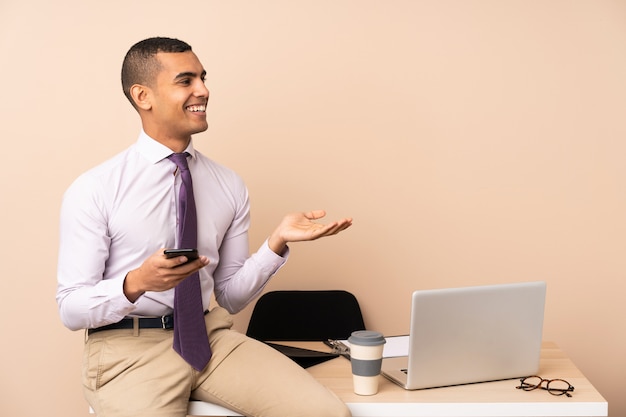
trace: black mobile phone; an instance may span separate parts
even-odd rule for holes
[[[167,258],[171,258],[181,256],[186,256],[190,262],[191,261],[199,258],[198,250],[194,248],[190,248],[188,249],[168,249],[164,250],[164,254]]]

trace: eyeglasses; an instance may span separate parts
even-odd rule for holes
[[[570,398],[571,396],[570,392],[574,392],[574,387],[568,382],[562,379],[545,379],[538,376],[530,376],[520,379],[520,385],[515,388],[527,391],[531,391],[540,388],[546,390],[551,394],[557,396],[565,395]],[[546,382],[546,387],[542,386],[544,382]]]

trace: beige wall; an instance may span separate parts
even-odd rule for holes
[[[110,2],[1,0],[0,5],[1,83],[0,137],[5,145],[1,168],[4,302],[0,306],[3,368],[0,374],[0,415],[85,417],[87,408],[79,381],[83,335],[61,327],[54,299],[59,204],[63,191],[79,173],[124,149],[135,140],[140,124],[119,89],[119,68],[125,51],[136,41],[155,34],[179,37],[191,43],[206,67],[211,94],[208,131],[195,138],[196,147],[239,172],[248,183],[253,201],[251,240],[255,249],[286,211],[326,208],[330,217],[354,216],[354,228],[333,239],[292,246],[292,258],[267,289],[345,288],[358,295],[368,326],[393,335],[408,330],[409,294],[414,289],[538,280],[548,281],[544,338],[560,345],[609,401],[610,416],[626,416],[626,401],[623,396],[626,342],[625,319],[626,145],[626,1],[305,1]],[[237,317],[237,328],[245,330],[249,309]],[[30,169],[20,180],[22,165]]]

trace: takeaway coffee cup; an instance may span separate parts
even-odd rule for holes
[[[361,395],[372,395],[378,392],[379,375],[381,370],[383,348],[386,341],[380,332],[363,330],[353,332],[348,340],[350,347],[350,355],[353,377],[354,393]]]

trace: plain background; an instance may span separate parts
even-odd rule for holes
[[[77,175],[133,144],[140,129],[139,119],[121,92],[119,74],[122,58],[132,43],[154,35],[178,37],[190,43],[208,71],[207,84],[211,92],[208,131],[195,137],[196,148],[240,173],[249,186],[252,202],[251,251],[257,248],[286,212],[324,208],[330,219],[354,216],[354,227],[334,238],[292,246],[292,257],[267,289],[348,289],[360,299],[367,326],[389,335],[407,333],[411,291],[420,289],[539,280],[548,282],[544,339],[558,343],[609,402],[610,416],[625,416],[624,375],[626,368],[625,248],[626,216],[626,2],[617,0],[559,1],[376,1],[368,0],[167,2],[163,1],[0,1],[1,94],[0,137],[5,145],[1,164],[3,301],[0,312],[2,332],[0,386],[1,416],[87,416],[80,383],[83,333],[66,330],[59,321],[55,299],[59,207],[63,192]],[[237,316],[237,329],[245,330],[251,308]]]

